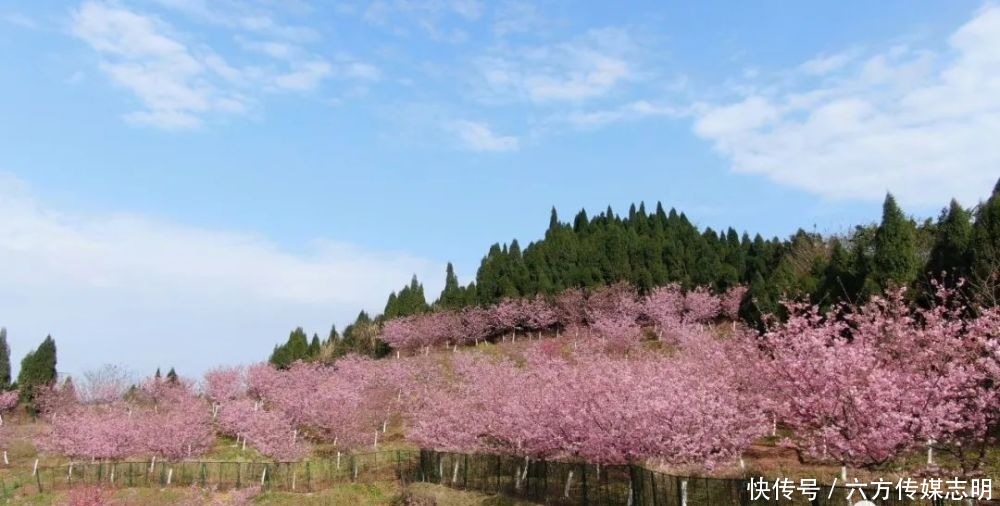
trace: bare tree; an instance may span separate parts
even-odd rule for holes
[[[129,387],[135,383],[132,373],[121,366],[112,364],[106,364],[98,368],[88,371],[83,374],[84,381],[77,387],[81,402],[92,404],[108,404],[122,399]]]

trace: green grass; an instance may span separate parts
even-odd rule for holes
[[[340,505],[375,506],[392,506],[404,491],[397,482],[377,482],[368,484],[344,484],[314,493],[265,492],[254,500],[254,505],[279,506],[317,506]],[[166,506],[180,504],[192,504],[193,497],[200,497],[207,504],[228,504],[228,494],[181,488],[165,489],[138,488],[118,490],[113,497],[118,505]],[[501,496],[454,490],[440,485],[418,483],[407,486],[407,491],[415,496],[433,498],[438,506],[532,506],[532,503]],[[66,492],[30,494],[14,498],[1,504],[44,506],[50,506],[66,504],[68,497]]]

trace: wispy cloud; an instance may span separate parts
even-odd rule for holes
[[[518,0],[500,2],[494,15],[493,32],[500,37],[511,34],[522,33],[540,29],[546,26],[545,16],[535,4]]]
[[[578,102],[605,96],[636,74],[629,57],[633,49],[633,42],[625,31],[615,27],[590,31],[575,39],[562,43],[517,49],[499,48],[493,54],[481,59],[478,65],[483,83],[491,96],[508,99],[525,100],[537,103],[554,102]]]
[[[778,182],[831,198],[877,200],[889,189],[906,203],[938,206],[954,195],[970,205],[985,194],[995,180],[1000,166],[1000,145],[993,139],[1000,126],[1000,6],[986,6],[949,37],[947,50],[939,51],[899,46],[857,57],[846,53],[816,57],[798,68],[804,75],[802,79],[787,78],[795,72],[785,72],[778,84],[760,80],[744,84],[735,100],[699,104],[695,109],[695,133],[711,142],[736,171],[761,174]]]
[[[261,91],[307,92],[319,88],[325,80],[333,78],[368,83],[379,80],[380,70],[371,64],[346,56],[329,59],[317,56],[299,43],[305,36],[304,31],[276,23],[265,15],[244,16],[235,24],[224,18],[219,24],[250,32],[238,32],[233,36],[244,50],[265,56],[248,66],[234,65],[224,56],[203,42],[184,40],[165,20],[111,3],[88,1],[73,13],[73,34],[91,46],[99,54],[101,70],[117,85],[130,91],[141,104],[141,108],[124,116],[128,121],[169,129],[196,128],[211,114],[243,114],[259,101]],[[160,0],[170,7],[201,19],[216,22],[217,13],[206,3],[196,0]],[[255,38],[258,33],[276,35],[280,38]]]
[[[0,173],[0,263],[0,284],[18,289],[0,291],[0,300],[16,356],[24,353],[50,332],[58,341],[61,371],[79,372],[112,360],[142,371],[178,363],[201,370],[219,360],[256,361],[294,325],[303,325],[311,331],[325,332],[333,322],[342,323],[354,317],[359,309],[379,310],[386,294],[415,273],[433,284],[444,266],[406,253],[375,251],[330,239],[318,238],[303,252],[293,252],[263,237],[236,231],[216,230],[162,221],[131,214],[90,214],[56,209],[37,199],[21,181]]]
[[[589,129],[603,127],[617,123],[657,117],[679,118],[687,115],[687,109],[665,104],[659,104],[644,100],[638,100],[614,107],[571,112],[553,117],[551,122],[565,123],[578,128]]]
[[[449,122],[448,128],[455,133],[464,146],[468,149],[476,151],[497,152],[518,150],[520,141],[514,136],[496,134],[487,123],[464,120]]]
[[[478,20],[483,14],[486,5],[481,0],[374,0],[363,10],[362,19],[372,25],[388,28],[392,33],[401,36],[408,36],[415,29],[436,41],[454,43],[466,42],[468,35],[463,29],[450,23],[455,20],[467,22]]]
[[[74,14],[73,33],[86,42],[101,55],[101,67],[114,83],[133,92],[144,108],[127,115],[128,120],[168,128],[187,128],[199,126],[203,113],[215,111],[240,111],[246,106],[239,97],[227,94],[211,84],[203,60],[191,52],[188,47],[168,34],[168,28],[153,18],[101,3],[87,2]]]
[[[38,24],[34,19],[22,13],[16,12],[9,12],[11,13],[0,14],[0,19],[8,23],[27,29],[38,29]]]

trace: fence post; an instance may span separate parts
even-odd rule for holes
[[[652,500],[653,506],[659,506],[657,490],[656,489],[656,476],[652,470],[647,470],[649,479],[651,486],[651,490]]]

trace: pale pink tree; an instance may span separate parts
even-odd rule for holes
[[[720,299],[705,287],[697,287],[685,293],[684,300],[684,309],[683,320],[687,323],[701,323],[710,321],[714,319],[719,315],[721,310]]]
[[[747,287],[741,285],[737,285],[729,288],[720,296],[720,303],[721,315],[726,318],[734,321],[738,319],[740,307],[748,291]]]
[[[244,368],[240,367],[219,367],[206,372],[203,380],[202,389],[210,401],[219,402],[236,399],[246,395],[246,378]]]
[[[3,414],[10,412],[19,404],[19,393],[16,391],[4,391],[0,393],[0,426],[4,425],[3,418]]]
[[[660,340],[675,341],[676,335],[684,324],[682,318],[684,311],[684,295],[679,285],[673,284],[652,289],[642,300],[642,317],[647,321],[652,324]]]

